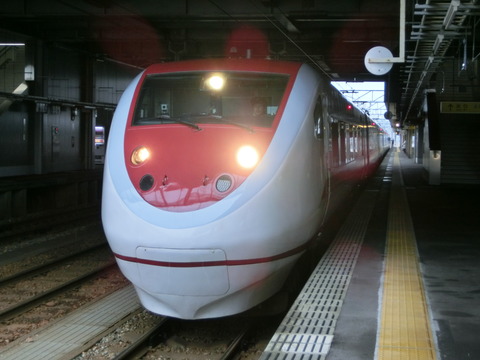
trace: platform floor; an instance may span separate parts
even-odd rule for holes
[[[480,204],[480,185],[428,185],[423,175],[423,167],[415,163],[402,152],[393,150],[387,156],[374,177],[366,187],[346,221],[267,347],[261,359],[322,359],[333,360],[356,359],[425,359],[450,359],[455,360],[480,359],[480,261]]]

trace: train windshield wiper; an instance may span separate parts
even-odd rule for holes
[[[157,120],[170,121],[186,125],[191,127],[199,131],[204,130],[194,122],[190,121],[192,118],[203,119],[215,119],[218,123],[222,123],[236,126],[245,129],[251,133],[255,132],[253,128],[247,125],[237,122],[229,120],[224,119],[221,115],[204,114],[185,114],[178,117],[162,116],[156,117]]]
[[[204,130],[201,128],[196,124],[190,121],[184,119],[184,118],[188,119],[191,117],[187,115],[188,116],[176,117],[169,117],[167,118],[163,117],[159,117],[159,119],[165,120],[169,120],[178,123],[183,124],[187,126],[191,127],[199,131]]]

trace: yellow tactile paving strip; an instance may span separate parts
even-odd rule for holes
[[[419,267],[418,256],[415,236],[406,197],[403,186],[398,152],[394,156],[393,179],[391,190],[389,209],[384,277],[381,314],[378,332],[376,355],[377,360],[391,360],[396,359],[407,360],[420,359],[424,360],[437,359],[435,344],[433,339],[427,303],[422,279]]]

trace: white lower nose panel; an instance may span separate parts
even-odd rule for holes
[[[220,249],[197,249],[193,250],[138,247],[136,251],[137,259],[144,260],[149,264],[138,263],[139,271],[143,289],[151,293],[192,296],[216,296],[225,294],[229,290],[228,270],[225,264],[226,256],[225,252]]]

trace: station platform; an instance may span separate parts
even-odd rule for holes
[[[480,205],[480,185],[427,185],[422,165],[416,164],[398,149],[392,149],[387,155],[375,175],[366,186],[345,222],[312,274],[261,356],[262,360],[277,359],[377,360],[396,359],[450,359],[455,360],[480,359],[480,265]]]

